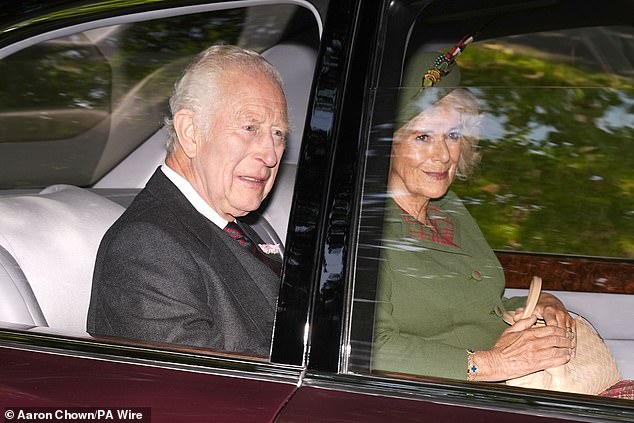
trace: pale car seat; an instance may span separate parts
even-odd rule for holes
[[[16,289],[19,271],[23,273],[49,327],[62,330],[85,333],[87,312],[90,297],[92,276],[98,246],[105,232],[124,211],[123,207],[90,191],[69,185],[53,185],[34,195],[19,195],[0,198],[0,244],[17,263],[17,267],[11,265],[6,259],[5,276],[12,272],[13,288],[6,281],[0,285],[1,295],[5,297]],[[39,320],[33,322],[39,325],[43,322]]]
[[[13,257],[4,247],[0,246],[0,321],[5,322],[17,323],[27,325],[45,327],[48,325],[29,283],[16,260]]]

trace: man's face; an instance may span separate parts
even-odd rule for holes
[[[285,98],[280,88],[266,76],[258,72],[227,72],[220,80],[222,98],[214,99],[213,110],[209,118],[207,139],[202,141],[192,162],[193,167],[194,187],[220,216],[228,220],[244,215],[257,209],[272,188],[278,171],[288,132],[287,109]]]

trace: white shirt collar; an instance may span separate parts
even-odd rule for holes
[[[161,169],[165,175],[181,192],[197,211],[220,228],[224,229],[228,222],[224,219],[206,202],[202,198],[188,181],[164,163],[161,167]]]

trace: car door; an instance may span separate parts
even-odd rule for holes
[[[630,100],[610,102],[624,115],[631,99],[629,66],[622,75],[609,64],[631,59],[631,23],[619,17],[632,9],[629,1],[592,16],[572,11],[585,7],[561,2],[547,5],[539,2],[433,2],[385,1],[381,5],[365,1],[351,8],[331,6],[330,24],[340,23],[325,36],[323,61],[329,71],[317,79],[309,131],[305,139],[307,150],[299,169],[309,176],[330,163],[324,179],[310,179],[310,189],[299,189],[295,196],[295,218],[301,214],[302,225],[291,231],[290,243],[300,258],[317,251],[317,282],[312,295],[312,315],[299,314],[290,304],[308,285],[287,286],[281,299],[290,303],[277,315],[299,322],[293,331],[281,325],[276,336],[308,337],[307,349],[291,353],[307,356],[308,369],[300,387],[277,421],[457,421],[462,418],[489,421],[621,421],[633,418],[631,402],[594,396],[509,387],[502,384],[472,383],[446,378],[375,371],[371,368],[376,290],[387,167],[396,96],[399,91],[402,68],[409,48],[448,49],[470,32],[477,40],[463,52],[465,85],[477,92],[493,122],[486,137],[492,142],[507,137],[516,150],[500,153],[489,145],[481,167],[484,173],[503,160],[548,153],[530,146],[542,143],[548,127],[539,117],[545,103],[563,106],[562,97],[588,89],[587,81],[571,80],[561,86],[538,71],[546,67],[556,74],[568,66],[591,79],[614,73],[614,87],[596,83],[586,94],[594,97],[607,90]],[[631,277],[631,253],[623,249],[608,261],[597,257],[600,253],[573,249],[579,234],[570,233],[569,243],[549,241],[532,251],[512,242],[509,247],[495,243],[496,229],[486,229],[487,217],[500,212],[499,221],[510,221],[496,201],[504,200],[489,191],[493,174],[502,181],[513,180],[518,164],[505,171],[488,173],[477,188],[480,196],[490,195],[488,204],[469,194],[471,213],[476,213],[480,204],[490,207],[477,218],[504,267],[510,287],[527,287],[536,265],[551,282],[556,278],[538,251],[559,252],[547,257],[562,272],[580,266],[566,276],[577,283],[593,274],[597,261],[620,275],[612,297],[622,323],[631,321],[631,292],[625,288]],[[612,45],[622,46],[609,61],[602,49],[597,70],[594,54],[583,52],[577,42],[586,29],[591,37],[606,31],[616,36]],[[611,138],[622,145],[615,156],[627,154],[632,133],[628,118],[616,121],[618,136]],[[493,117],[498,116],[497,126],[520,115],[529,129],[518,134],[500,133]],[[617,239],[631,239],[627,203],[629,196],[625,196]],[[568,141],[574,139],[576,125],[568,122],[557,128]],[[631,180],[631,166],[621,162],[617,170],[624,180]],[[505,260],[509,254],[524,262],[520,276],[513,260]],[[587,130],[582,112],[577,108],[576,123]],[[274,349],[274,357],[285,360],[291,352]],[[546,218],[550,231],[556,231],[557,219]],[[320,234],[308,239],[306,234],[321,224]],[[593,309],[599,290],[595,288],[588,309]],[[461,193],[476,189],[467,183],[459,187]],[[633,360],[631,354],[622,358],[623,369]],[[316,206],[324,196],[327,200],[320,214]],[[326,140],[331,147],[322,151],[316,147]],[[311,275],[308,271],[295,280],[308,280]],[[552,83],[560,89],[550,91],[543,86]],[[503,54],[519,54],[517,59],[504,58]],[[570,212],[565,216],[573,221],[579,217]],[[491,56],[484,58],[481,48],[488,50]],[[510,201],[510,210],[517,210],[517,204]],[[525,47],[512,49],[520,40]],[[604,102],[600,110],[610,109]],[[508,102],[494,101],[506,97]]]
[[[296,389],[302,370],[302,360],[279,363],[267,357],[252,357],[175,345],[88,336],[84,329],[94,255],[102,233],[122,212],[163,159],[166,135],[161,128],[172,85],[190,58],[213,43],[232,43],[258,51],[279,69],[285,84],[294,134],[290,137],[280,185],[270,200],[258,227],[282,244],[285,239],[296,166],[326,3],[292,2],[196,2],[192,4],[166,1],[118,4],[59,2],[16,6],[3,23],[0,105],[0,194],[2,245],[0,281],[0,404],[6,419],[97,419],[104,416],[120,422],[130,417],[142,421],[271,421]]]

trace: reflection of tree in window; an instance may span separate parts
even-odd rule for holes
[[[238,39],[245,13],[245,8],[223,11],[219,11],[212,14],[198,14],[173,17],[165,19],[137,23],[123,27],[121,31],[114,34],[106,41],[110,44],[117,46],[116,53],[110,60],[113,66],[122,76],[117,89],[123,94],[148,75],[160,68],[175,62],[185,63],[193,56],[213,43],[222,43],[233,44]]]
[[[270,47],[279,41],[288,18],[301,9],[291,5],[277,5],[273,6],[233,9],[216,11],[205,14],[195,14],[137,23],[128,26],[120,33],[115,34],[108,42],[117,45],[117,54],[110,61],[125,77],[118,89],[124,92],[157,69],[177,63],[180,65],[177,75],[190,58],[214,43],[236,44],[259,51]],[[241,41],[245,36],[248,32],[248,45],[243,45]]]
[[[543,252],[560,252],[622,257],[634,257],[634,174],[634,157],[630,152],[634,138],[634,124],[631,118],[634,107],[633,81],[630,76],[618,75],[595,68],[585,68],[548,57],[538,57],[520,49],[486,44],[482,46],[474,45],[460,57],[463,83],[468,86],[493,88],[475,88],[486,115],[482,130],[483,161],[472,180],[456,185],[454,189],[467,203],[493,248]]]
[[[296,17],[301,15],[303,22],[315,20],[309,12],[293,4],[216,11],[93,29],[83,33],[44,42],[0,60],[0,77],[4,83],[0,87],[0,155],[8,165],[0,167],[0,183],[4,186],[38,187],[56,183],[68,183],[83,186],[92,184],[161,127],[174,82],[190,58],[214,43],[236,44],[259,51],[273,46],[286,34]]]
[[[16,142],[67,138],[88,129],[107,116],[110,106],[110,69],[105,59],[83,34],[70,37],[54,40],[31,47],[0,61],[0,78],[3,82],[0,92],[0,127],[4,128],[0,135],[0,142],[7,141]]]

